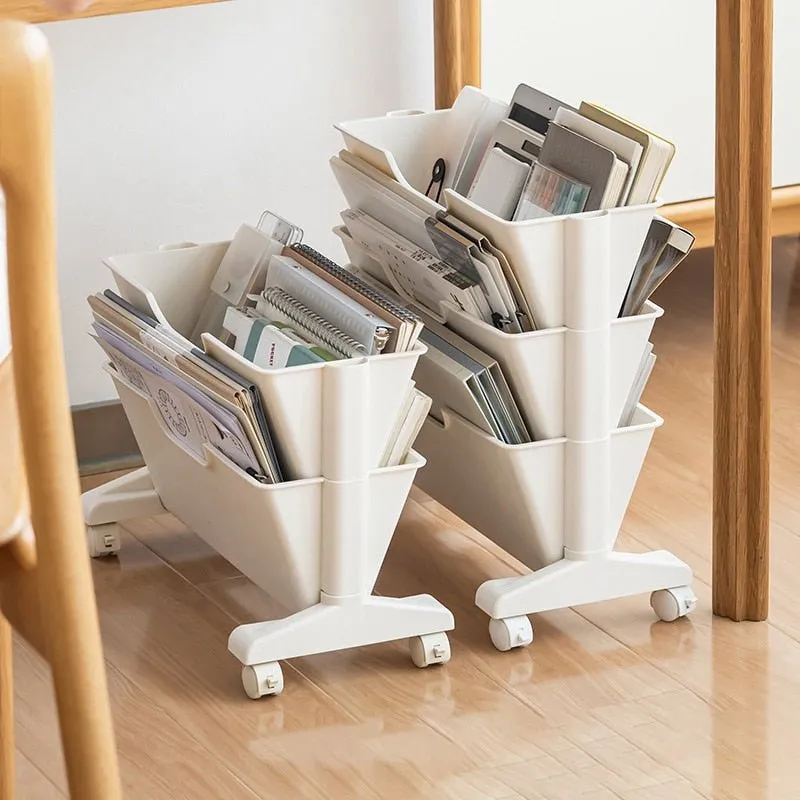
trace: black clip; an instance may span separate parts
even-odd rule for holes
[[[430,197],[430,193],[433,187],[438,184],[438,188],[436,194],[435,201],[439,204],[446,171],[446,161],[442,158],[438,158],[435,162],[432,170],[430,182],[425,193],[426,197]]]

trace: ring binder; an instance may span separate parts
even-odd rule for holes
[[[277,287],[327,321],[336,331],[340,331],[363,345],[368,356],[384,352],[395,328],[379,314],[373,313],[357,298],[333,285],[328,276],[318,274],[316,270],[307,267],[291,256],[277,255],[270,260],[264,289]]]
[[[269,310],[265,312],[259,306],[258,311],[271,319],[277,313],[283,316],[282,322],[296,325],[304,331],[319,340],[320,344],[327,347],[343,357],[351,357],[368,354],[366,347],[355,339],[340,330],[279,287],[268,287],[259,298],[259,305],[263,304]]]

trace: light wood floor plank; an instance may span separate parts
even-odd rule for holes
[[[108,667],[108,679],[124,784],[134,786],[141,797],[156,800],[229,797],[244,800],[256,800],[260,796],[249,789],[224,766],[213,752],[199,745],[180,724],[168,716],[155,698],[146,695],[112,665]],[[49,668],[42,658],[24,643],[18,642],[14,652],[20,664],[16,674],[21,676],[18,692],[25,702],[19,710],[17,738],[23,757],[38,764],[58,796],[65,796],[66,788]]]
[[[49,780],[39,768],[18,749],[16,755],[16,773],[19,786],[24,788],[25,793],[24,800],[57,800],[67,797],[65,793]]]

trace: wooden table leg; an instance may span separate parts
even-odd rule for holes
[[[769,588],[769,514],[771,207],[772,0],[717,0],[717,38],[715,315],[713,612],[735,620],[762,620],[767,617]]]
[[[461,0],[461,43],[460,47],[462,88],[465,85],[480,87],[481,83],[481,0]]]
[[[435,0],[434,5],[435,83],[436,93],[436,108],[450,108],[464,85],[480,86],[481,77],[481,0]]]
[[[451,106],[460,89],[460,71],[461,67],[460,48],[460,0],[434,0],[434,45],[435,67],[435,103],[437,108],[447,108]]]

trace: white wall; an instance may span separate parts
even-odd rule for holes
[[[110,381],[101,371],[100,351],[85,333],[90,321],[86,296],[110,285],[110,275],[100,261],[106,255],[153,248],[167,241],[228,239],[242,221],[255,221],[267,207],[303,226],[308,240],[327,252],[338,253],[338,241],[330,232],[343,203],[327,161],[342,145],[332,123],[404,107],[431,107],[434,99],[431,0],[234,0],[234,2],[43,25],[53,51],[55,83],[55,150],[57,169],[60,284],[71,403],[82,404],[116,397]]]
[[[342,203],[326,160],[341,147],[332,123],[397,108],[433,106],[432,0],[236,0],[228,3],[45,25],[55,60],[55,128],[58,190],[59,254],[64,332],[72,403],[78,404],[114,398],[111,382],[101,373],[99,351],[85,333],[90,318],[85,297],[110,283],[101,257],[178,240],[228,238],[243,220],[253,221],[267,207],[303,225],[310,241],[336,256],[339,246],[330,232]],[[506,99],[521,80],[573,101],[592,99],[648,125],[676,142],[679,153],[663,190],[667,200],[677,200],[713,194],[714,10],[713,0],[602,0],[563,0],[553,3],[519,0],[484,0],[483,69],[485,90]],[[800,150],[794,142],[800,129],[799,75],[796,36],[800,26],[800,1],[776,0],[775,184],[800,182]]]
[[[532,2],[528,0],[483,0],[483,88],[495,97],[509,97],[518,83],[525,81],[576,106],[583,99],[611,108],[674,141],[678,151],[661,192],[666,201],[678,201],[714,195],[715,46],[715,2],[711,0],[668,0],[662,3],[645,0],[559,0],[555,2]],[[774,185],[800,184],[800,149],[796,144],[800,128],[800,58],[797,39],[800,28],[800,2],[796,0],[775,0],[774,163]]]

